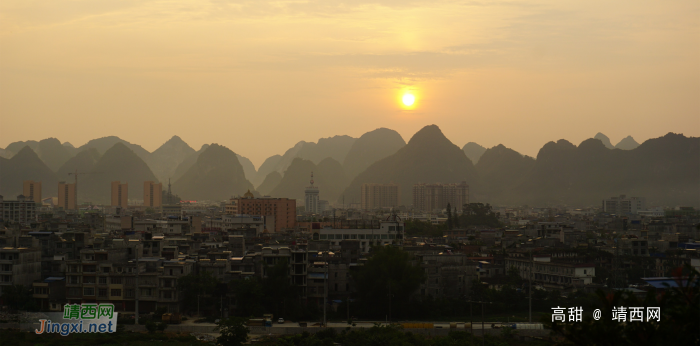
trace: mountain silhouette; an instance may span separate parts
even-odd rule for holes
[[[175,181],[182,177],[196,162],[199,156],[203,151],[209,147],[209,144],[204,144],[199,150],[191,154],[180,163],[175,170],[173,174],[172,181]]]
[[[29,146],[38,156],[38,150],[39,142],[37,141],[32,140],[29,140],[25,141],[19,141],[11,143],[5,148],[5,150],[11,153],[10,156],[14,156],[16,154],[26,146]]]
[[[276,171],[271,171],[268,175],[260,185],[255,189],[262,195],[270,195],[273,189],[279,185],[282,180],[282,175]]]
[[[133,144],[118,137],[114,136],[109,136],[91,140],[78,148],[79,152],[88,148],[95,148],[101,154],[103,154],[117,143],[121,143],[130,149],[145,162],[148,163],[150,160],[150,152],[149,152],[139,145]]]
[[[392,155],[376,162],[354,178],[343,194],[346,202],[359,202],[362,183],[389,183],[394,182],[400,186],[401,194],[401,204],[407,206],[412,204],[412,193],[413,185],[417,183],[458,183],[466,180],[472,190],[477,182],[477,174],[473,165],[462,150],[447,139],[437,125],[430,125],[423,128],[415,134],[405,146]]]
[[[311,142],[300,141],[293,147],[287,150],[276,165],[275,168],[279,173],[284,172],[295,158],[300,158],[308,160],[316,164],[320,163],[325,158],[330,157],[339,162],[343,162],[351,148],[357,139],[349,136],[344,135],[342,136],[335,136],[327,138],[320,138],[317,143]]]
[[[57,170],[56,175],[59,181],[63,180],[67,181],[72,179],[67,173],[73,173],[77,170],[79,172],[93,172],[95,164],[96,164],[100,157],[99,152],[94,148],[89,148],[80,152],[79,152],[73,157],[68,160]]]
[[[604,145],[605,147],[609,149],[613,149],[614,147],[611,142],[609,138],[605,135],[599,132],[592,138],[600,140]]]
[[[257,176],[255,182],[252,182],[257,186],[262,184],[262,183],[267,177],[271,172],[276,171],[276,167],[283,157],[280,155],[274,155],[267,158],[259,168],[258,167]],[[282,172],[277,172],[280,173]],[[281,173],[280,176],[281,178]]]
[[[486,148],[478,144],[473,142],[468,142],[470,143],[465,144],[462,149],[467,157],[469,158],[474,165],[476,165],[486,150]]]
[[[365,133],[353,143],[343,162],[343,168],[349,178],[353,178],[363,171],[372,164],[386,157],[395,153],[406,144],[398,132],[385,128],[378,128],[378,129]]]
[[[632,136],[628,136],[623,139],[617,144],[616,143],[615,148],[623,150],[631,150],[636,148],[640,145],[633,138]]]
[[[577,147],[567,141],[549,142],[540,150],[534,167],[522,184],[511,192],[516,203],[526,203],[538,205],[561,205],[598,206],[602,199],[623,194],[630,196],[647,197],[647,205],[700,205],[700,179],[697,173],[700,169],[700,160],[687,159],[700,157],[700,138],[688,137],[677,134],[670,133],[663,137],[648,140],[638,147],[631,150],[608,149],[599,139],[589,139],[583,142]]]
[[[75,155],[67,148],[61,144],[59,140],[55,138],[48,138],[43,140],[38,143],[37,152],[38,155],[47,166],[54,171],[56,171],[69,159]]]
[[[243,168],[234,152],[223,146],[216,144],[212,144],[203,151],[197,158],[196,163],[189,168],[173,185],[173,192],[185,199],[220,201],[243,194],[249,190],[254,191],[252,184],[246,179]]]
[[[42,196],[51,196],[57,193],[57,179],[54,173],[27,144],[10,159],[0,158],[0,193],[6,200],[14,200],[16,196],[23,193],[23,180],[29,180],[40,181],[42,184]]]
[[[143,160],[130,148],[124,143],[117,141],[114,145],[105,152],[94,165],[92,171],[80,176],[78,184],[78,202],[89,201],[94,203],[109,204],[111,195],[111,181],[119,181],[128,183],[128,193],[129,199],[143,199],[143,183],[146,181],[157,181],[157,179],[144,160]]]
[[[183,162],[186,158],[195,153],[195,150],[192,148],[178,136],[174,136],[149,155],[149,165],[160,182],[167,182],[169,178],[173,177],[179,164]]]
[[[475,198],[491,202],[494,200],[502,201],[507,200],[512,189],[520,185],[533,168],[535,164],[535,159],[531,157],[522,155],[516,151],[499,144],[499,145],[486,150],[479,160],[475,167],[479,177],[481,196],[483,198]]]
[[[239,161],[239,162],[243,168],[245,175],[246,179],[252,183],[257,177],[257,172],[251,160],[245,157],[238,154],[236,154]]]

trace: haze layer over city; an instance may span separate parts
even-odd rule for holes
[[[693,1],[659,2],[626,0],[611,2],[411,0],[301,1],[84,0],[12,1],[0,2],[0,340],[16,345],[56,344],[271,345],[585,345],[609,343],[619,345],[700,344],[700,22],[700,3]]]

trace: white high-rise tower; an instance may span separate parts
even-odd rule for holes
[[[306,187],[305,192],[305,206],[306,212],[316,214],[320,214],[319,201],[319,191],[318,187],[314,186],[313,172],[311,172],[310,186]]]

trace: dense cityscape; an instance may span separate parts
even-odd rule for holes
[[[0,346],[579,346],[700,345],[700,28],[700,0],[653,1],[295,0],[2,0],[0,10]]]
[[[177,163],[191,166],[174,182],[115,180],[98,187],[88,177],[145,167],[147,177],[165,174],[152,156],[148,165],[121,141],[107,138],[115,143],[102,154],[89,147],[76,149],[46,181],[24,179],[52,171],[37,153],[68,151],[68,144],[51,150],[31,142],[12,144],[2,160],[3,191],[22,190],[15,198],[0,197],[3,228],[0,233],[0,298],[6,327],[28,319],[27,326],[33,328],[32,314],[64,311],[65,306],[75,304],[113,304],[121,325],[137,331],[154,326],[190,333],[205,341],[219,321],[239,316],[252,336],[268,335],[268,341],[314,328],[364,328],[374,326],[399,326],[413,332],[434,330],[433,335],[465,330],[475,336],[512,339],[516,332],[522,340],[551,340],[553,308],[582,307],[581,317],[592,315],[597,292],[640,298],[687,284],[687,277],[700,268],[700,211],[691,205],[658,205],[667,196],[600,195],[597,205],[568,206],[564,204],[502,206],[479,201],[472,190],[487,191],[483,180],[420,181],[403,170],[372,182],[365,171],[345,180],[345,186],[334,186],[326,168],[307,172],[306,183],[288,187],[284,178],[267,188],[271,196],[258,193],[275,176],[293,177],[297,170],[316,166],[308,152],[298,151],[286,167],[280,164],[262,180],[253,171],[244,171],[236,154],[209,164],[178,149],[165,154]],[[184,180],[214,181],[229,165],[242,177],[221,181],[220,190],[246,191],[221,200],[195,200],[180,191]],[[431,142],[446,140],[435,126],[427,126],[394,153],[380,157],[359,153],[369,170],[397,156],[412,156],[412,147],[431,148]],[[458,154],[476,171],[499,146],[474,154],[467,145]],[[120,168],[107,172],[99,168],[115,149],[125,152]],[[619,155],[624,151],[633,153],[640,148],[615,148],[596,137],[601,150]],[[688,150],[697,156],[698,139],[682,137]],[[94,160],[79,167],[74,160],[93,150]],[[345,163],[363,143],[357,139],[345,153]],[[415,180],[407,187],[392,181]],[[418,170],[422,161],[420,155],[413,160]],[[280,195],[280,191],[297,190],[289,196]],[[346,187],[360,186],[354,195]],[[697,186],[697,174],[689,182]],[[65,178],[48,185],[50,179]],[[663,320],[672,319],[666,310]],[[256,190],[249,181],[259,182]]]

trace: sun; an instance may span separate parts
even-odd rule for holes
[[[403,94],[402,100],[403,104],[407,106],[411,106],[414,104],[415,100],[415,99],[414,95],[410,94],[405,94],[404,96]]]

